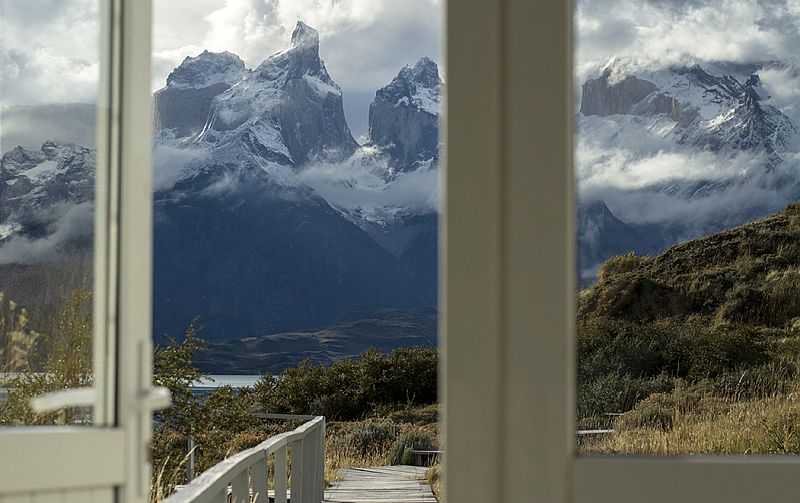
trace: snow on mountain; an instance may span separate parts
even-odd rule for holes
[[[438,158],[439,143],[438,128],[443,84],[439,75],[437,65],[429,58],[423,57],[413,67],[405,66],[389,84],[376,92],[375,99],[370,107],[368,145],[376,146],[387,152],[393,161],[392,168],[398,172],[411,171]]]
[[[190,88],[201,89],[217,84],[225,84],[230,86],[238,82],[249,73],[243,61],[237,56],[229,52],[211,53],[207,50],[197,56],[185,58],[181,65],[171,72],[167,78],[167,87],[176,88]]]
[[[27,262],[70,249],[82,248],[86,249],[91,242],[92,226],[92,203],[94,196],[94,182],[96,155],[93,150],[71,144],[61,144],[46,141],[39,150],[17,147],[4,154],[0,160],[0,241],[4,245],[0,249],[0,263]]]
[[[237,171],[259,169],[269,174],[273,182],[289,186],[297,186],[295,173],[297,169],[312,162],[342,159],[353,153],[358,146],[351,134],[344,116],[341,90],[328,73],[324,63],[319,56],[319,37],[316,30],[299,21],[291,37],[291,46],[286,50],[270,56],[252,71],[246,69],[239,58],[229,53],[216,54],[205,52],[195,58],[189,58],[171,74],[166,87],[156,93],[156,109],[169,119],[157,120],[156,165],[160,155],[171,155],[175,149],[187,149],[206,154],[206,161],[195,156],[181,169],[172,168],[169,172],[180,175],[174,182],[207,169],[209,165],[226,166]],[[182,110],[192,111],[182,115]]]
[[[759,72],[774,72],[783,66],[776,62],[750,65],[718,63],[656,69],[641,69],[623,60],[614,60],[596,77],[583,83],[580,108],[576,122],[577,135],[576,172],[583,211],[579,223],[580,257],[594,262],[580,264],[581,271],[588,271],[619,250],[596,239],[605,226],[616,239],[629,244],[639,253],[651,253],[674,243],[748,221],[780,208],[800,195],[797,158],[800,145],[799,131],[788,114],[790,110],[772,99],[769,83],[762,82]],[[629,230],[631,234],[622,240],[619,236]],[[614,223],[609,214],[623,224]]]

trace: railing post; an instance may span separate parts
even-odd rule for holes
[[[306,432],[303,443],[303,458],[304,463],[303,487],[303,503],[313,503],[315,476],[315,439],[314,430]]]
[[[269,503],[268,490],[268,471],[267,456],[265,455],[254,463],[251,468],[251,484],[253,492],[254,503]]]
[[[227,503],[228,491],[227,485],[226,485],[213,497],[211,501],[215,503]]]
[[[273,477],[274,481],[275,497],[274,499],[275,503],[287,503],[287,445],[285,444],[275,451],[274,456],[274,473]]]
[[[188,452],[187,477],[187,484],[191,482],[194,478],[195,470],[195,441],[194,437],[191,432],[188,436]]]
[[[291,503],[306,503],[304,487],[306,474],[304,465],[305,461],[304,448],[306,444],[306,438],[296,440],[292,443],[291,456]]]
[[[231,484],[232,490],[232,503],[250,503],[248,476],[247,468],[234,477]]]
[[[325,468],[326,458],[325,454],[326,442],[326,426],[324,416],[318,426],[318,479],[317,483],[318,491],[318,499],[320,502],[324,499],[325,481]]]

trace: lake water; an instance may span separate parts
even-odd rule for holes
[[[258,375],[212,375],[207,379],[203,379],[199,381],[192,387],[196,390],[212,390],[225,385],[228,385],[235,389],[245,387],[252,388],[261,377]]]

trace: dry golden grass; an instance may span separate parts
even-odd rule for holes
[[[584,454],[675,455],[684,454],[800,454],[800,397],[797,392],[761,399],[735,402],[723,400],[710,394],[703,397],[696,406],[685,411],[676,406],[671,412],[671,422],[660,425],[642,425],[640,421],[629,421],[640,410],[635,410],[625,414],[617,420],[614,433],[586,440],[579,451]]]
[[[338,480],[338,471],[344,468],[378,466],[398,464],[398,459],[402,459],[410,445],[420,449],[428,449],[438,445],[438,426],[436,422],[436,405],[418,410],[413,419],[425,418],[415,424],[411,422],[396,422],[393,418],[371,419],[363,421],[330,423],[327,433],[325,473],[326,484]]]

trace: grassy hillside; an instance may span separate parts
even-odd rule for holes
[[[673,453],[678,452],[786,452],[788,445],[800,450],[800,409],[794,403],[800,357],[800,205],[792,205],[777,214],[746,225],[672,247],[657,257],[638,257],[631,254],[612,258],[601,267],[596,284],[578,293],[578,426],[612,426],[617,433],[585,444],[584,449],[591,452]],[[743,429],[725,427],[725,421],[735,424],[730,415],[741,418]],[[779,418],[797,417],[797,423],[776,425]],[[777,431],[798,437],[776,441]],[[727,433],[730,437],[722,441],[712,432]],[[685,432],[706,432],[702,440]],[[618,420],[609,419],[608,413],[624,413]]]

